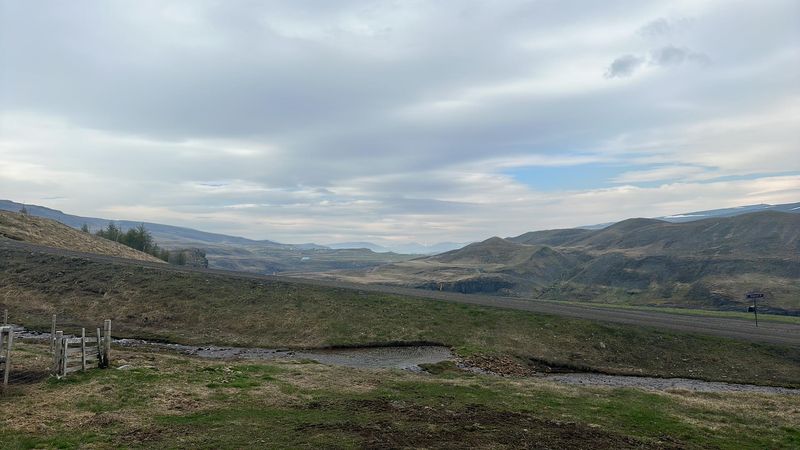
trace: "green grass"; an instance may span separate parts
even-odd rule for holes
[[[716,380],[800,386],[800,348],[749,343],[714,337],[667,332],[643,327],[605,324],[586,320],[540,315],[526,312],[448,303],[401,296],[280,282],[269,282],[200,274],[175,273],[148,268],[112,265],[39,254],[9,252],[0,256],[0,307],[8,307],[13,321],[46,330],[52,313],[58,313],[61,328],[68,332],[79,332],[79,326],[97,326],[106,318],[112,318],[115,336],[138,337],[192,344],[212,344],[285,348],[383,344],[397,342],[436,342],[451,346],[462,356],[481,354],[514,356],[522,364],[560,366],[614,373],[687,377]]]
[[[692,393],[681,391],[657,393],[633,389],[608,389],[567,386],[540,379],[504,379],[449,370],[443,374],[417,374],[399,371],[367,371],[317,364],[212,362],[171,355],[118,350],[114,357],[135,368],[128,370],[98,370],[27,387],[21,395],[0,400],[0,440],[5,448],[79,448],[88,444],[98,447],[167,448],[361,448],[366,447],[489,448],[516,448],[533,445],[552,448],[595,447],[620,448],[656,447],[746,449],[751,448],[796,448],[800,443],[800,414],[795,399],[780,395]]]
[[[704,309],[668,307],[644,306],[602,303],[591,303],[590,306],[607,308],[659,312],[697,316],[741,319],[752,322],[755,321],[753,313],[729,311],[708,310]],[[760,313],[757,320],[762,321],[795,324],[800,324],[800,316],[792,316]],[[586,306],[586,302],[563,301],[547,300],[559,303],[565,303]]]

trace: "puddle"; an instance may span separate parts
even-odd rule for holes
[[[726,392],[761,393],[787,395],[800,395],[800,389],[796,389],[720,382],[713,382],[681,378],[661,378],[630,376],[621,376],[586,373],[573,373],[569,374],[550,375],[543,377],[548,380],[567,384],[584,386],[617,388],[622,387],[627,387],[658,391],[683,390],[698,392]]]

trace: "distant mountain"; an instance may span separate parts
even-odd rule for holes
[[[443,242],[427,245],[414,242],[409,244],[397,244],[392,246],[391,249],[396,252],[404,254],[431,255],[449,251],[461,248],[469,243]]]
[[[335,249],[353,249],[362,248],[369,249],[377,253],[394,252],[399,254],[416,255],[432,255],[460,248],[468,244],[466,243],[442,242],[430,245],[420,244],[415,242],[403,244],[390,244],[382,245],[370,242],[365,242],[347,242],[328,244],[327,247]]]
[[[655,219],[669,222],[678,223],[688,222],[716,217],[729,217],[756,212],[768,211],[800,214],[800,202],[796,203],[780,204],[765,204],[749,205],[736,207],[693,212],[683,213],[666,216],[656,217]],[[606,223],[576,227],[579,229],[594,230],[602,229],[611,225],[617,222],[610,222]]]
[[[511,242],[529,245],[543,245],[580,248],[595,251],[602,251],[611,249],[645,253],[721,255],[738,254],[773,256],[796,256],[800,250],[800,215],[774,211],[770,209],[763,212],[674,223],[656,219],[628,219],[598,230],[572,229],[539,231],[527,233],[507,239]]]
[[[246,271],[258,273],[314,272],[344,269],[358,269],[371,268],[379,265],[406,260],[414,257],[392,253],[377,253],[367,249],[333,249],[317,244],[283,244],[267,240],[254,240],[241,237],[206,232],[188,228],[148,222],[114,220],[113,222],[124,231],[144,223],[159,245],[168,249],[196,248],[205,251],[210,267],[231,270]],[[24,205],[31,216],[48,218],[77,229],[86,223],[93,232],[106,226],[112,221],[108,219],[70,215],[57,210],[35,205]],[[22,204],[6,200],[0,200],[0,210],[16,212],[22,208]]]
[[[328,244],[327,247],[333,249],[357,249],[361,248],[368,249],[374,252],[378,253],[382,253],[391,252],[389,248],[383,246],[368,242],[343,242],[339,243]]]
[[[800,213],[774,212],[771,208],[762,212],[676,223],[653,219],[628,219],[598,230],[572,229],[533,232],[506,239],[495,237],[453,251],[376,268],[357,276],[350,274],[347,280],[400,285],[468,293],[494,293],[526,297],[656,305],[690,306],[741,310],[746,302],[744,294],[752,289],[767,293],[763,307],[771,312],[800,314]]]
[[[326,250],[331,249],[330,247],[313,243],[305,243],[301,244],[290,244],[294,247],[303,250]]]
[[[733,217],[739,215],[755,212],[769,211],[776,212],[785,212],[789,213],[800,214],[800,202],[796,203],[782,204],[773,205],[769,204],[750,205],[737,207],[685,213],[668,216],[658,217],[657,219],[676,223],[693,221],[698,220],[715,217]]]

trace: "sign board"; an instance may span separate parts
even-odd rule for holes
[[[763,293],[749,293],[745,296],[749,299],[760,298],[764,298],[765,294]]]

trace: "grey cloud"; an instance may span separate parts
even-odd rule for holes
[[[639,29],[639,33],[643,35],[648,37],[659,36],[667,34],[671,31],[672,27],[670,23],[667,19],[663,18],[659,18],[650,22]]]
[[[459,215],[458,223],[491,222],[498,216],[485,206],[441,199],[466,198],[475,191],[502,196],[510,183],[471,179],[460,171],[464,166],[488,176],[495,168],[481,166],[485,159],[569,155],[575,152],[601,153],[619,136],[650,128],[728,117],[798,95],[798,68],[782,56],[797,50],[797,30],[790,2],[724,8],[712,6],[688,28],[678,20],[661,18],[642,28],[655,41],[595,35],[614,23],[634,23],[655,9],[651,3],[629,0],[601,2],[458,1],[377,3],[358,0],[343,2],[201,1],[163,3],[157,0],[84,2],[79,10],[64,2],[41,3],[0,0],[0,67],[14,70],[0,70],[0,114],[26,114],[60,121],[77,132],[38,142],[52,127],[32,125],[30,134],[11,135],[11,121],[0,122],[0,186],[5,194],[66,196],[62,208],[117,204],[154,204],[175,211],[212,213],[230,204],[269,204],[266,214],[276,217],[307,217],[316,229],[355,227],[359,217],[407,219],[407,232],[422,232],[412,216]],[[581,73],[561,77],[563,67],[598,73],[597,54],[621,55],[607,67],[607,78],[627,78],[651,64],[666,69],[709,61],[698,49],[714,56],[714,65],[689,77],[645,77],[632,83],[585,80]],[[35,183],[1,179],[6,160],[81,174],[79,190],[52,176],[43,195]],[[416,105],[457,100],[465,92],[510,88],[511,94],[483,97],[464,105],[423,114],[397,114]],[[265,188],[213,194],[186,186],[230,180]],[[244,156],[213,150],[258,148],[263,142],[276,150]],[[537,36],[552,36],[552,42],[532,50],[525,45]],[[564,24],[579,24],[563,42]],[[354,219],[338,223],[324,223],[332,216]],[[544,88],[514,90],[528,82]],[[477,227],[464,238],[482,237]],[[264,208],[241,212],[265,215]],[[685,108],[675,115],[674,104]]]
[[[706,55],[702,53],[691,51],[690,49],[677,47],[669,45],[650,52],[649,63],[653,65],[662,66],[679,65],[685,62],[689,62],[701,64],[706,64],[710,63],[710,58]]]
[[[619,57],[612,62],[605,74],[606,78],[621,78],[630,76],[645,63],[645,59],[635,55],[624,55]]]
[[[706,65],[711,63],[710,57],[703,53],[691,51],[690,49],[677,47],[669,45],[651,51],[645,56],[640,56],[631,54],[620,56],[611,63],[605,74],[605,78],[622,78],[631,76],[643,66],[647,64],[660,67],[677,66],[686,63],[692,63],[700,65]]]
[[[661,17],[650,22],[641,27],[637,33],[642,36],[647,38],[656,39],[670,36],[689,29],[692,22],[692,20],[685,17],[668,19],[668,18]]]

